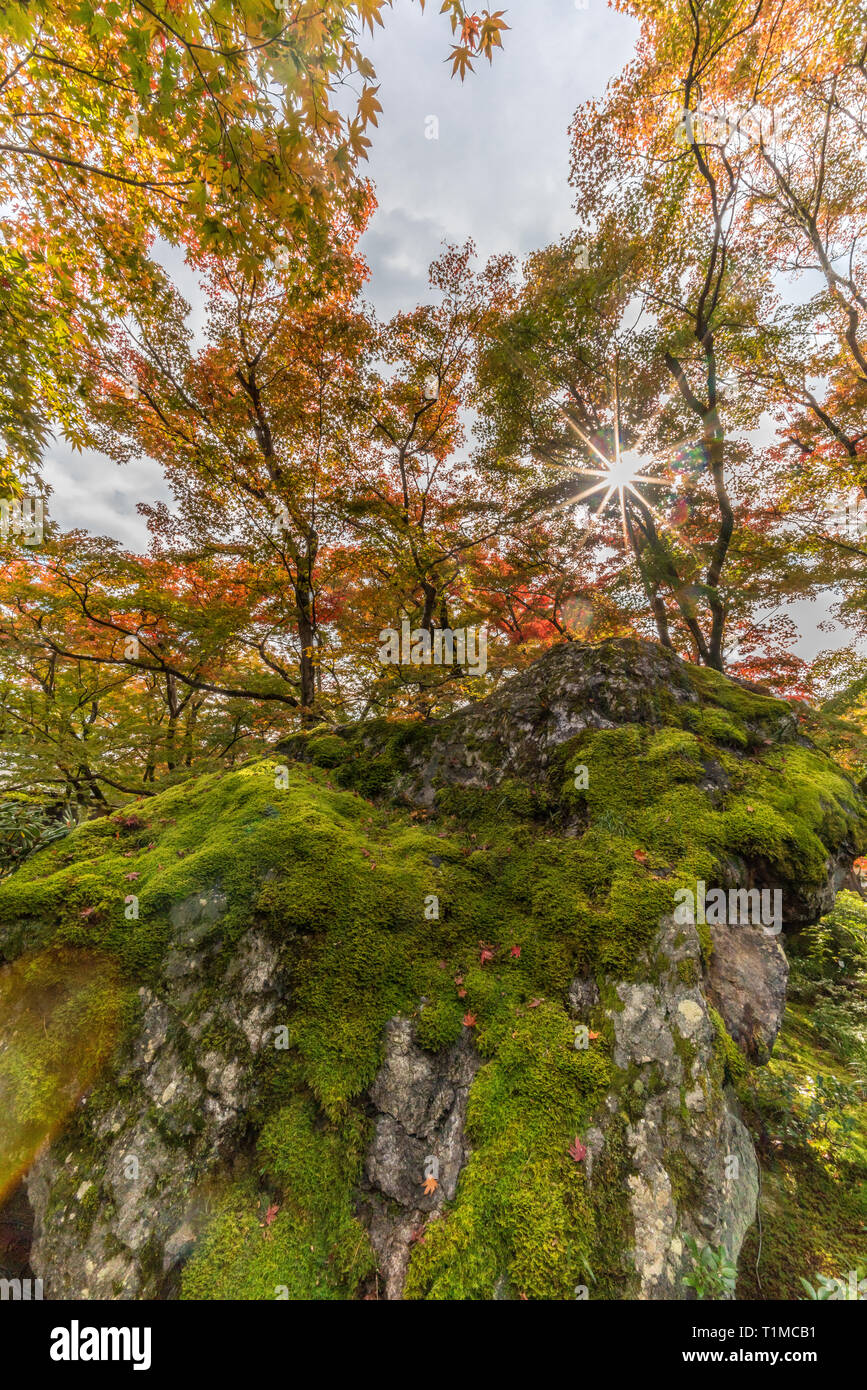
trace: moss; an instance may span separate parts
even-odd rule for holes
[[[748,1233],[740,1261],[738,1298],[792,1299],[805,1297],[801,1277],[815,1285],[819,1274],[847,1278],[850,1271],[864,1265],[867,1252],[867,1118],[863,1101],[863,1084],[822,1026],[820,1011],[790,1001],[772,1060],[749,1088],[740,1087],[750,1125],[756,1137],[761,1169],[760,1223]],[[791,988],[797,998],[807,980],[819,991],[825,981],[834,988],[839,977],[836,950],[842,932],[847,938],[850,1009],[857,1018],[867,982],[867,906],[851,894],[841,894],[834,912],[800,944],[792,962]],[[825,956],[821,945],[830,939],[836,953]]]
[[[708,1012],[716,1033],[716,1044],[715,1053],[720,1065],[722,1084],[731,1085],[737,1092],[746,1080],[750,1072],[750,1065],[745,1056],[729,1033],[721,1016],[713,1007],[709,1007]]]
[[[308,754],[315,765],[329,768],[338,766],[344,762],[351,753],[346,741],[335,735],[328,735],[315,738],[311,738],[307,745]]]
[[[3,1126],[0,1141],[0,1192],[4,1191],[26,1167],[43,1142],[60,1128],[67,1115],[113,1055],[128,1012],[129,994],[118,987],[117,974],[111,962],[93,953],[75,952],[54,947],[22,957],[0,974],[0,1095],[3,1099]]]
[[[597,1226],[584,1170],[567,1152],[573,1139],[580,1134],[611,1083],[609,1063],[599,1051],[574,1049],[574,1025],[560,1005],[548,1001],[533,1009],[516,1007],[508,1024],[479,1040],[484,1050],[494,1055],[479,1073],[470,1094],[466,1129],[473,1151],[448,1218],[429,1223],[411,1261],[405,1297],[490,1299],[503,1277],[516,1292],[531,1298],[572,1299],[575,1285],[586,1282],[588,1261],[591,1265]]]
[[[292,1298],[353,1296],[372,1265],[366,1237],[353,1216],[364,1135],[364,1094],[382,1062],[384,1024],[397,1012],[414,1019],[420,1046],[439,1052],[469,1027],[485,1062],[471,1090],[467,1122],[472,1153],[451,1206],[414,1247],[407,1290],[412,1298],[490,1298],[498,1288],[533,1298],[573,1298],[576,1284],[589,1284],[592,1297],[626,1297],[635,1287],[626,1256],[631,1238],[623,1126],[645,1101],[623,1081],[620,1118],[606,1119],[606,1142],[591,1183],[567,1150],[575,1137],[584,1138],[613,1082],[608,1031],[581,1052],[563,1001],[574,975],[594,976],[607,1003],[613,980],[637,978],[660,917],[672,913],[677,889],[715,880],[738,856],[763,858],[769,871],[810,883],[823,881],[829,848],[845,837],[863,845],[867,821],[850,782],[813,749],[780,739],[792,721],[788,707],[707,673],[691,673],[696,703],[660,699],[657,724],[587,729],[560,748],[536,783],[507,780],[494,787],[438,788],[434,812],[403,810],[381,800],[431,753],[435,726],[377,722],[349,730],[318,729],[291,742],[280,755],[295,759],[286,779],[279,758],[189,781],[73,832],[0,883],[0,948],[6,959],[54,951],[92,954],[110,967],[118,999],[155,983],[182,934],[197,952],[196,1011],[215,998],[237,941],[254,923],[274,944],[287,993],[288,1052],[263,1047],[254,1062],[256,1098],[246,1118],[253,1155],[217,1199],[211,1224],[184,1277],[184,1297],[271,1298],[284,1285]],[[718,1050],[708,1086],[746,1085],[745,1064],[717,1019]],[[243,1056],[246,1043],[231,1026],[215,1023],[199,1044]],[[169,1117],[166,1142],[184,1143],[197,1118],[179,1111]],[[120,1046],[131,1021],[121,1010],[109,1040]],[[695,984],[696,966],[679,966],[682,983]],[[588,768],[588,786],[575,787],[575,765]],[[39,1112],[39,1066],[28,1095]],[[124,913],[128,894],[138,897],[138,917]],[[64,1100],[56,1120],[74,1127]]]
[[[350,1299],[374,1265],[367,1234],[352,1212],[352,1193],[360,1171],[366,1128],[357,1116],[340,1126],[329,1125],[309,1097],[299,1095],[272,1116],[262,1130],[257,1149],[257,1174],[248,1169],[218,1200],[213,1221],[183,1272],[181,1297],[195,1300]]]

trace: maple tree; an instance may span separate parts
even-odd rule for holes
[[[835,590],[843,617],[864,624],[866,538],[828,525],[832,499],[865,487],[864,148],[867,39],[857,5],[822,3],[818,20],[788,1],[697,0],[675,9],[625,0],[642,25],[634,63],[576,115],[571,130],[579,230],[525,258],[499,255],[477,270],[472,244],[448,248],[431,267],[431,299],[380,323],[365,303],[358,239],[375,207],[359,166],[381,109],[362,34],[384,20],[385,3],[267,6],[130,6],[109,33],[94,21],[113,7],[62,6],[48,19],[38,5],[1,30],[8,79],[0,91],[0,132],[9,137],[4,189],[15,209],[0,261],[8,292],[6,372],[0,403],[9,465],[35,470],[50,418],[121,464],[144,453],[164,467],[174,504],[143,507],[152,540],[146,557],[91,537],[50,535],[41,554],[15,548],[0,583],[4,727],[12,739],[15,786],[50,764],[43,781],[97,801],[111,790],[129,794],[267,745],[299,724],[395,714],[431,717],[480,694],[552,643],[639,633],[709,666],[861,710],[864,674],[850,653],[820,659],[811,675],[794,652],[787,601]],[[484,625],[491,637],[490,669],[381,662],[378,633],[403,627],[425,634]],[[503,11],[475,15],[449,0],[453,71],[462,78],[501,43]],[[207,295],[203,344],[193,342],[187,304],[152,251],[154,234],[183,245]],[[28,41],[28,71],[53,114],[29,126],[13,56]],[[329,105],[346,75],[361,76],[357,110],[338,116]],[[60,32],[80,56],[77,75],[58,62]],[[287,47],[307,64],[287,87]],[[814,274],[806,298],[791,288],[807,270]],[[273,101],[275,77],[293,101]]]
[[[604,101],[580,109],[574,125],[573,181],[590,230],[600,237],[611,206],[631,233],[632,271],[658,325],[672,336],[665,357],[683,401],[701,423],[702,486],[713,480],[718,519],[704,574],[695,575],[698,610],[709,609],[707,645],[710,658],[748,674],[782,674],[791,633],[776,615],[776,635],[755,619],[763,596],[766,611],[832,586],[848,594],[848,615],[863,599],[863,539],[836,535],[829,516],[849,487],[863,489],[865,144],[865,59],[867,40],[862,9],[853,3],[804,6],[704,0],[670,10],[637,0],[624,6],[643,24],[635,61],[611,86]],[[754,422],[777,425],[778,440],[747,459],[737,460],[751,411]],[[719,648],[720,628],[737,636],[727,654]],[[811,276],[809,296],[794,287],[805,275]]]
[[[0,13],[0,199],[4,206],[0,278],[18,301],[33,296],[39,311],[8,358],[0,384],[0,422],[6,429],[6,472],[32,465],[44,438],[44,424],[34,417],[28,380],[56,388],[41,401],[75,438],[79,407],[63,350],[70,336],[98,337],[125,311],[158,236],[189,249],[231,254],[249,272],[262,253],[284,249],[317,264],[317,240],[335,217],[364,217],[369,193],[360,171],[380,109],[373,66],[363,50],[363,31],[382,24],[391,0],[119,0],[9,0]],[[491,58],[505,24],[500,14],[469,14],[460,0],[448,0],[455,70],[464,76],[474,52]],[[354,109],[335,97],[357,86]]]

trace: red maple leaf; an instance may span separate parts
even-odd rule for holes
[[[510,949],[511,956],[515,958],[519,958],[521,954],[521,950],[520,946],[514,945]]]
[[[568,1150],[569,1156],[576,1162],[580,1162],[586,1157],[588,1150],[580,1141],[577,1135]]]
[[[475,1015],[468,1011],[464,1016],[462,1021],[464,1026],[469,1027],[475,1027],[477,1020]]]
[[[480,941],[480,962],[482,966],[488,961],[492,961],[494,958],[494,950]]]

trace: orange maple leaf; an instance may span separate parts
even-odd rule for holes
[[[425,1195],[432,1195],[438,1187],[438,1180],[432,1176],[428,1176],[424,1180],[423,1186]]]

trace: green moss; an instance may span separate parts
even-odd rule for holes
[[[211,1300],[312,1299],[351,1299],[375,1264],[367,1235],[352,1211],[352,1195],[360,1172],[365,1134],[364,1122],[354,1116],[342,1126],[329,1125],[309,1097],[299,1095],[269,1118],[258,1141],[258,1179],[248,1170],[220,1198],[205,1237],[183,1271],[182,1298]]]
[[[750,1065],[745,1056],[730,1035],[721,1016],[713,1007],[709,1007],[708,1012],[716,1033],[716,1054],[720,1064],[722,1084],[730,1085],[737,1090],[746,1080],[750,1071]]]
[[[611,1083],[609,1063],[599,1051],[574,1049],[574,1026],[560,1005],[545,1002],[534,1009],[516,1008],[508,1024],[479,1040],[485,1050],[495,1054],[478,1074],[470,1095],[466,1129],[473,1150],[450,1214],[444,1221],[430,1223],[412,1258],[405,1294],[406,1298],[490,1299],[503,1279],[519,1294],[534,1298],[572,1299],[576,1284],[585,1283],[595,1246],[596,1223],[583,1168],[567,1152],[574,1137],[580,1134]]]
[[[350,754],[350,750],[345,740],[335,735],[327,735],[310,739],[307,746],[309,755],[314,764],[324,767],[336,767],[343,763]]]
[[[867,1116],[863,1102],[863,1076],[856,1070],[867,986],[867,905],[850,894],[841,894],[834,912],[796,944],[790,981],[792,995],[772,1060],[741,1093],[747,1105],[747,1117],[758,1144],[762,1178],[759,1224],[748,1234],[740,1262],[738,1298],[803,1299],[802,1277],[815,1284],[820,1273],[843,1278],[864,1263],[867,1250]],[[848,1012],[855,1022],[848,1033],[825,1031],[821,997],[838,997],[841,991],[840,951],[846,952],[843,992],[849,999],[836,1005],[838,1015]],[[796,1001],[807,992],[813,1001],[810,1007]]]
[[[769,870],[807,884],[823,882],[829,849],[845,837],[863,846],[867,822],[850,782],[813,749],[780,739],[792,720],[788,707],[706,672],[690,673],[696,704],[659,700],[659,725],[586,730],[559,749],[537,784],[509,780],[491,788],[438,788],[434,812],[403,811],[380,800],[431,752],[434,727],[377,722],[351,730],[318,729],[287,744],[288,779],[279,758],[192,780],[79,829],[31,859],[0,885],[0,949],[7,960],[44,952],[88,952],[109,965],[119,998],[156,982],[179,938],[192,936],[203,963],[195,981],[197,1010],[215,996],[236,943],[254,922],[272,940],[287,989],[288,1052],[263,1047],[255,1060],[256,1098],[246,1119],[255,1155],[218,1197],[208,1232],[184,1274],[185,1297],[266,1298],[352,1297],[372,1267],[366,1237],[354,1218],[364,1132],[364,1093],[381,1065],[385,1022],[396,1013],[413,1018],[420,1046],[439,1052],[470,1028],[484,1062],[470,1093],[467,1131],[472,1153],[451,1206],[414,1247],[407,1290],[412,1298],[492,1298],[496,1289],[533,1298],[573,1298],[576,1285],[588,1284],[592,1297],[627,1297],[633,1289],[623,1127],[642,1099],[621,1087],[621,1117],[606,1119],[606,1141],[592,1184],[567,1149],[586,1133],[614,1081],[606,1029],[588,1050],[577,1050],[564,996],[574,975],[594,976],[608,1001],[613,980],[639,978],[645,953],[678,888],[713,882],[739,857],[761,857]],[[746,1064],[717,1018],[718,1049],[708,1087],[748,1083]],[[27,1144],[46,1131],[39,1066],[33,1061],[31,1082],[15,1081],[36,1119]],[[245,1041],[230,1026],[216,1023],[200,1044],[244,1056]],[[130,1022],[124,1013],[110,1035],[118,1046]],[[679,978],[694,985],[697,967],[684,961]],[[578,763],[588,768],[588,787],[574,786]],[[195,1126],[193,1114],[172,1117],[174,1126]],[[131,892],[138,898],[138,916],[124,911]]]

